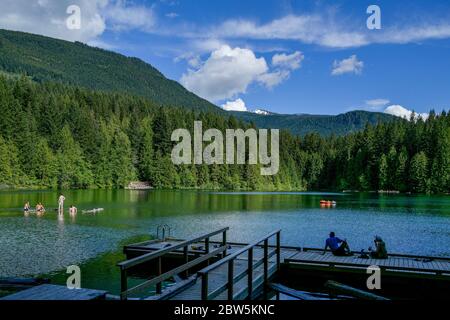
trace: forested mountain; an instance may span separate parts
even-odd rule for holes
[[[131,181],[137,179],[148,181],[156,188],[192,188],[234,190],[285,190],[350,189],[363,191],[385,189],[426,193],[444,193],[450,191],[450,114],[443,113],[437,117],[432,111],[427,121],[405,121],[401,119],[367,126],[362,131],[342,136],[323,137],[316,133],[298,136],[282,130],[280,138],[280,169],[277,175],[261,177],[259,165],[173,165],[170,156],[172,147],[171,134],[175,128],[189,128],[192,134],[194,120],[202,120],[204,129],[215,128],[223,131],[228,128],[248,128],[249,126],[236,118],[213,112],[196,111],[184,108],[162,107],[144,98],[118,93],[107,93],[54,83],[36,83],[25,77],[0,76],[0,185],[13,187],[94,188],[124,187]]]
[[[225,114],[226,112],[207,101],[186,90],[176,81],[168,80],[156,69],[150,65],[136,58],[131,58],[112,52],[97,48],[90,47],[81,43],[74,43],[31,34],[0,29],[0,71],[15,74],[26,74],[36,81],[41,82],[57,82],[92,89],[118,93],[120,92],[144,97],[159,105],[193,108],[199,110],[212,110]],[[340,135],[363,129],[367,122],[374,124],[380,121],[390,121],[394,117],[384,114],[358,111],[335,116],[293,115],[270,114],[264,115],[246,112],[234,112],[235,117],[264,128],[288,129],[295,134],[305,134],[311,132],[316,132],[325,135],[335,134]]]
[[[94,48],[78,42],[74,43],[37,35],[0,29],[0,70],[12,73],[21,73],[30,76],[33,80],[41,82],[50,81],[74,85],[97,90],[103,90],[113,92],[120,92],[137,95],[148,98],[156,104],[170,106],[180,106],[205,110],[220,110],[218,107],[188,91],[177,82],[165,78],[157,69],[137,58],[131,58],[112,52],[97,48]]]
[[[168,80],[154,68],[137,59],[76,43],[72,43],[23,33],[0,30],[0,82],[0,187],[100,188],[123,187],[136,179],[148,181],[156,188],[192,188],[234,190],[286,190],[349,189],[366,191],[384,189],[428,193],[444,193],[450,191],[450,114],[443,113],[437,117],[432,111],[428,120],[409,121],[384,115],[357,111],[335,116],[283,115],[259,115],[247,113],[227,113],[189,92],[176,82]],[[280,136],[280,169],[278,175],[261,177],[259,165],[173,165],[170,156],[173,145],[169,137],[175,128],[189,128],[192,133],[194,120],[202,120],[204,129],[248,128],[254,126],[285,129]]]
[[[284,114],[272,114],[264,115],[247,112],[232,112],[236,117],[248,122],[252,122],[257,126],[263,128],[281,128],[286,129],[295,134],[304,135],[312,132],[316,132],[322,135],[328,136],[333,134],[337,135],[341,135],[362,130],[367,123],[374,125],[380,122],[385,122],[392,121],[395,117],[387,114],[381,113],[362,111],[352,111],[347,113],[334,116],[332,115],[314,115],[302,114],[298,115],[294,114],[290,115]]]

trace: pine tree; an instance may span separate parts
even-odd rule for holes
[[[111,156],[110,160],[113,170],[113,182],[116,187],[125,187],[132,181],[136,179],[136,174],[135,169],[132,162],[132,153],[131,144],[127,136],[123,131],[117,130],[115,133],[112,143],[111,150]]]
[[[427,168],[428,166],[428,159],[425,153],[421,151],[414,156],[411,161],[410,169],[410,173],[411,185],[412,191],[419,193],[427,193],[429,190],[429,184]]]
[[[379,170],[379,186],[381,190],[388,190],[389,188],[389,182],[388,167],[388,163],[387,158],[385,154],[383,154],[380,159]]]
[[[60,133],[58,143],[60,147],[57,154],[58,172],[58,186],[61,188],[83,188],[90,186],[93,182],[93,176],[89,165],[86,161],[81,149],[77,142],[73,138],[72,133],[67,125],[63,127]]]

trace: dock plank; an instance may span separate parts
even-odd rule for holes
[[[299,252],[289,258],[289,262],[294,262],[299,261],[303,263],[311,262],[312,263],[316,262],[329,265],[356,266],[367,267],[371,265],[375,265],[383,268],[404,269],[405,271],[414,270],[428,272],[437,272],[450,273],[450,261],[444,259],[440,260],[437,258],[429,262],[419,261],[416,259],[411,257],[391,256],[387,259],[362,259],[355,255],[350,257],[337,257],[328,251],[324,256],[320,250],[315,251]]]
[[[68,300],[91,300],[104,299],[107,292],[102,290],[84,289],[69,289],[65,286],[54,285],[48,284],[44,284],[28,289],[24,290],[2,298],[0,300]]]

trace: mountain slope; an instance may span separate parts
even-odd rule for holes
[[[220,110],[218,107],[188,91],[177,82],[166,78],[155,68],[139,59],[126,57],[116,53],[97,48],[90,47],[78,42],[74,43],[31,34],[0,29],[0,70],[10,73],[25,73],[38,82],[53,81],[85,87],[91,89],[109,91],[119,91],[141,96],[148,98],[154,102],[163,105],[180,106],[205,110]]]
[[[232,112],[234,116],[245,121],[254,123],[257,127],[266,128],[271,128],[288,129],[294,134],[303,135],[310,132],[316,132],[325,136],[333,134],[342,135],[352,132],[364,129],[366,123],[375,124],[379,122],[385,122],[393,120],[397,118],[388,114],[363,111],[352,111],[347,113],[341,114],[335,116],[331,115],[309,115],[305,114],[297,115],[273,114],[267,115],[263,115],[247,112]]]

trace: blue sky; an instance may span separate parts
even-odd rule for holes
[[[248,0],[243,1],[169,0],[140,1],[136,0],[34,0],[3,0],[0,6],[0,27],[38,33],[73,41],[78,40],[131,56],[136,56],[153,65],[169,78],[179,81],[189,89],[219,105],[226,105],[233,109],[263,109],[279,113],[336,114],[356,109],[399,112],[404,113],[413,110],[424,114],[430,110],[448,110],[450,105],[450,2],[445,0],[375,1],[356,0],[352,1]],[[67,15],[65,8],[72,3],[81,8],[82,25],[80,30],[68,30],[63,26]],[[381,10],[381,30],[369,30],[366,25],[368,5],[377,4]]]

